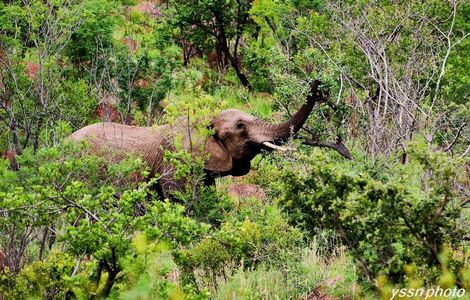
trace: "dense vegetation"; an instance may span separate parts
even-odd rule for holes
[[[470,35],[470,2],[465,0],[438,1],[228,0],[164,0],[153,2],[98,0],[0,1],[0,243],[0,299],[308,299],[325,295],[342,298],[390,298],[392,288],[442,286],[470,289]],[[101,120],[144,126],[167,123],[184,114],[206,118],[226,108],[236,108],[268,120],[281,121],[304,102],[310,81],[321,79],[323,90],[329,92],[329,100],[316,106],[305,127],[289,144],[295,151],[256,156],[252,171],[242,178],[218,178],[216,188],[202,185],[202,163],[181,150],[166,154],[166,159],[175,161],[179,174],[192,174],[194,179],[185,191],[163,200],[151,189],[154,183],[134,180],[149,171],[138,156],[113,164],[87,150],[87,144],[70,144],[66,137],[79,128]],[[248,197],[237,191],[251,188],[257,191]]]

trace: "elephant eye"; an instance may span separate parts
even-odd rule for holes
[[[244,129],[245,127],[245,125],[243,123],[239,122],[239,124],[238,122],[236,126],[237,128],[238,129]]]

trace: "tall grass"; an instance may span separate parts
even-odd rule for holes
[[[357,283],[358,277],[355,266],[344,247],[338,245],[335,239],[330,238],[323,234],[315,238],[309,245],[298,248],[296,253],[292,253],[292,258],[286,261],[260,265],[254,269],[245,269],[241,266],[233,270],[230,276],[226,278],[217,278],[217,286],[211,291],[214,299],[306,299],[315,292],[337,298],[364,299],[365,293]]]

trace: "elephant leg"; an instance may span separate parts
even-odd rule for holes
[[[161,185],[157,183],[153,188],[153,189],[157,195],[159,199],[160,200],[164,200],[166,197],[163,189]]]
[[[206,172],[204,178],[204,185],[207,186],[215,186],[215,181],[218,176],[210,172]]]
[[[158,200],[163,200],[166,198],[162,187],[159,181],[155,182],[157,183],[152,184],[149,188],[150,192],[153,192],[147,195],[147,200],[151,200],[152,198],[152,193],[154,193],[158,198]]]

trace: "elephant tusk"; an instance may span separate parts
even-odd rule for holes
[[[292,151],[296,149],[283,147],[282,146],[278,146],[269,142],[263,142],[262,144],[267,147],[277,150],[284,151],[284,152],[287,151],[291,150]]]

